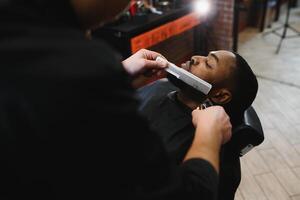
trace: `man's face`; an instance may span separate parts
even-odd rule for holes
[[[236,60],[235,55],[231,52],[222,50],[220,51],[213,51],[208,54],[208,56],[193,56],[190,61],[185,62],[187,63],[182,64],[182,68],[190,72],[200,78],[210,83],[214,86],[221,86],[222,88],[224,81],[225,81],[229,78],[235,66],[235,62]]]

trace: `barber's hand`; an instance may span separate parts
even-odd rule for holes
[[[144,49],[142,49],[137,52],[122,62],[124,68],[130,75],[135,76],[143,74],[151,75],[155,75],[160,72],[163,68],[167,67],[167,61],[165,60],[160,61],[155,61],[155,59],[159,56],[163,57],[162,55],[156,52]]]
[[[192,144],[188,152],[185,157],[184,161],[194,158],[201,158],[206,160],[212,164],[217,171],[219,171],[219,154],[221,145],[229,141],[231,137],[231,132],[232,126],[230,120],[228,116],[222,107],[218,106],[213,106],[206,109],[202,110],[195,109],[192,113],[193,119],[193,123],[196,128],[194,139]]]
[[[231,125],[229,116],[226,113],[223,107],[219,106],[214,106],[210,107],[207,107],[209,108],[203,110],[195,109],[192,113],[193,119],[193,123],[195,127],[201,129],[201,134],[205,137],[204,133],[209,135],[206,136],[212,137],[212,136],[217,138],[216,139],[220,138],[219,139],[220,144],[224,144],[229,141],[231,137],[231,133],[232,125]]]

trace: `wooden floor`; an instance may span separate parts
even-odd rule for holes
[[[274,54],[280,38],[272,34],[263,36],[254,29],[248,29],[240,35],[239,53],[245,57],[251,65],[259,81],[259,88],[258,95],[253,106],[256,110],[261,120],[265,135],[265,142],[251,151],[242,158],[242,180],[235,199],[238,200],[300,200],[300,37],[292,39],[285,39],[280,50],[279,54]],[[292,9],[292,15],[291,24],[300,30],[300,9]],[[274,24],[273,28],[282,24]]]

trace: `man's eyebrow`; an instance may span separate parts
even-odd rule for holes
[[[214,57],[214,58],[218,64],[219,60],[219,59],[216,54],[212,53],[210,53],[211,56]]]

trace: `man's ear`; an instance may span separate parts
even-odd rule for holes
[[[210,96],[211,100],[215,103],[220,105],[228,103],[230,100],[231,102],[232,96],[231,92],[227,89],[226,88],[222,88],[222,89],[217,90],[215,93]]]

